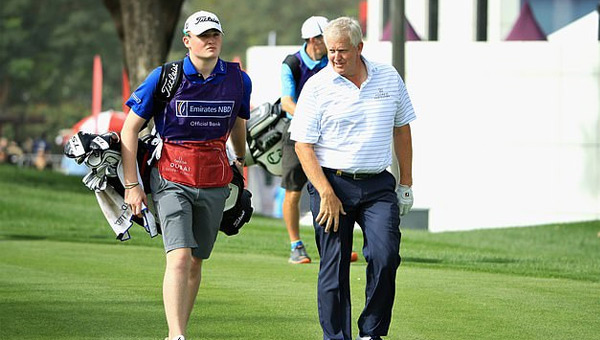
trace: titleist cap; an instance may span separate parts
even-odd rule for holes
[[[223,33],[220,22],[217,16],[213,13],[205,11],[199,11],[189,16],[184,25],[183,32],[185,35],[189,32],[195,35],[199,35],[211,29],[215,29]]]
[[[321,35],[322,35],[324,30],[328,23],[328,19],[322,16],[313,16],[305,20],[301,28],[301,35],[302,39],[307,39]]]

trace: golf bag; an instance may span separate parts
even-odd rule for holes
[[[120,148],[120,139],[117,133],[113,132],[100,135],[78,132],[65,145],[64,154],[78,163],[87,165],[91,170],[82,180],[89,189],[95,191],[99,204],[107,220],[117,235],[117,239],[124,241],[130,239],[129,230],[133,221],[144,227],[152,238],[161,232],[159,223],[148,209],[143,209],[143,217],[133,215],[128,205],[124,203],[124,179]],[[233,180],[229,183],[230,195],[225,204],[220,230],[228,236],[238,234],[240,228],[250,220],[253,210],[251,203],[252,194],[244,188],[244,177],[235,166],[231,165],[233,173]],[[155,134],[151,134],[138,139],[138,151],[137,155],[138,173],[138,179],[146,194],[150,193],[149,175],[153,162],[161,156],[162,140]]]
[[[282,138],[285,130],[290,121],[281,107],[279,98],[275,103],[265,103],[252,110],[250,114],[250,118],[247,123],[247,146],[245,162],[247,166],[258,164],[264,168],[273,175],[281,176],[282,172],[281,160],[282,158]]]
[[[124,179],[121,152],[120,138],[117,133],[111,132],[99,135],[82,132],[78,132],[65,144],[64,153],[67,157],[72,158],[79,164],[84,164],[91,170],[82,180],[85,185],[94,192],[101,210],[119,240],[124,242],[130,238],[129,230],[134,222],[142,226],[151,237],[157,236],[160,232],[160,228],[151,211],[142,203],[142,216],[134,216],[128,204],[124,203]],[[139,184],[148,194],[150,186],[149,182],[140,176],[146,164],[140,157],[145,152],[138,152],[138,166],[138,178]],[[138,151],[145,150],[144,142],[138,139]]]

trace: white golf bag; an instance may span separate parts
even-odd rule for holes
[[[282,158],[282,141],[283,133],[290,120],[281,108],[280,99],[273,103],[265,103],[252,110],[250,114],[250,118],[247,123],[247,146],[245,162],[247,166],[258,164],[274,176],[281,176],[282,172],[281,160]]]

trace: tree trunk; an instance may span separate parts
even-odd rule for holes
[[[144,80],[151,70],[165,62],[172,40],[174,32],[181,10],[183,0],[104,0],[104,4],[111,14],[118,32],[123,47],[125,68],[129,76],[130,88],[135,89]]]

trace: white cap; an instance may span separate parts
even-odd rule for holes
[[[183,32],[185,35],[188,31],[195,35],[199,35],[210,29],[215,29],[223,33],[219,19],[216,15],[210,12],[204,11],[198,11],[188,17],[184,25]]]
[[[321,35],[322,35],[324,30],[328,23],[328,19],[322,16],[313,16],[305,20],[301,28],[301,33],[302,39],[307,39]]]

